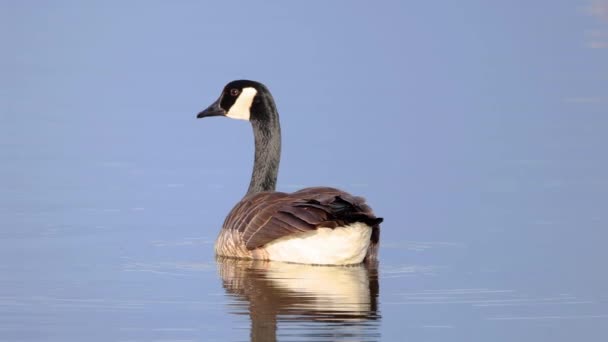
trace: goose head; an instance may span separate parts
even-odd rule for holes
[[[234,119],[250,121],[263,120],[268,116],[269,111],[275,111],[274,102],[267,88],[262,84],[258,82],[249,80],[237,80],[229,83],[225,86],[218,99],[207,108],[199,113],[196,118],[201,118],[215,116],[223,116]]]

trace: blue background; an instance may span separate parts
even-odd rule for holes
[[[88,327],[72,323],[84,318],[55,304],[57,299],[126,301],[140,293],[144,298],[183,295],[186,303],[199,293],[215,291],[198,282],[183,290],[183,278],[146,279],[129,270],[187,269],[191,276],[214,281],[214,270],[204,273],[197,267],[213,260],[212,243],[227,213],[246,191],[254,155],[250,124],[224,119],[195,120],[195,114],[216,99],[226,82],[243,78],[265,82],[275,97],[282,119],[283,153],[278,186],[283,192],[314,185],[336,186],[366,197],[384,222],[382,229],[383,318],[378,329],[386,339],[402,337],[403,317],[411,314],[410,336],[430,340],[450,337],[548,339],[547,326],[560,331],[552,340],[601,340],[606,334],[608,276],[605,269],[608,216],[608,3],[604,1],[401,2],[333,1],[294,2],[102,1],[4,1],[0,1],[0,238],[0,295],[4,301],[0,331],[15,340],[54,336],[59,340],[98,332],[100,340],[124,337],[118,323]],[[401,291],[408,287],[427,289],[486,288],[513,291],[536,299],[567,294],[586,304],[529,305],[526,312],[481,313],[462,321],[463,307],[447,304],[430,305],[427,323],[417,321],[419,307],[398,305]],[[160,320],[149,307],[150,320],[136,321],[123,318],[122,323],[147,327]],[[413,267],[406,278],[387,277],[403,267]],[[87,315],[110,319],[103,310],[92,308]],[[224,306],[213,314],[204,309],[203,314],[232,316]],[[228,328],[219,332],[218,339],[239,338],[228,334]],[[214,316],[205,319],[222,325],[222,319]],[[53,324],[30,327],[46,319]],[[477,327],[478,336],[465,327]],[[42,304],[31,298],[48,298]]]

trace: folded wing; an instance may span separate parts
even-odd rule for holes
[[[226,219],[223,229],[230,229],[239,231],[248,250],[256,249],[276,239],[293,234],[314,230],[320,227],[335,228],[344,226],[356,222],[362,222],[372,227],[371,243],[377,244],[379,237],[379,225],[383,219],[375,216],[370,208],[362,197],[353,196],[343,191],[327,187],[315,187],[313,188],[306,188],[290,194],[278,192],[264,192],[245,197],[235,206]]]

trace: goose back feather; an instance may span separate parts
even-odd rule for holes
[[[353,196],[341,190],[328,187],[310,187],[293,193],[273,192],[262,192],[246,196],[234,207],[225,220],[219,242],[224,240],[222,236],[233,239],[238,236],[239,241],[243,248],[236,252],[234,244],[216,243],[216,251],[218,255],[229,256],[236,253],[242,257],[258,259],[266,259],[264,247],[268,243],[287,236],[313,231],[321,227],[334,229],[358,222],[364,223],[372,229],[369,248],[367,253],[366,260],[374,260],[377,255],[377,246],[380,234],[379,225],[383,219],[375,216],[373,212],[362,197]]]

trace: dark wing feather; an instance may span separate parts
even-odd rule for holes
[[[341,190],[325,187],[305,188],[290,194],[278,192],[265,192],[247,196],[235,206],[226,219],[223,229],[233,229],[242,233],[242,237],[247,249],[251,250],[262,246],[274,240],[291,234],[309,231],[322,227],[334,228],[356,222],[362,222],[372,226],[372,242],[377,244],[379,237],[379,225],[382,219],[376,217],[370,207],[365,204],[365,200],[361,197],[353,196]]]

